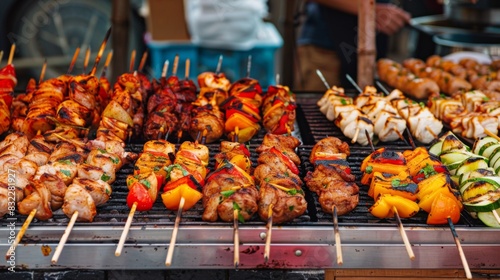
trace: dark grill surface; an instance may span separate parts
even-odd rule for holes
[[[313,171],[313,167],[309,161],[309,155],[314,144],[319,140],[327,136],[334,136],[350,143],[350,139],[343,136],[342,132],[319,111],[316,102],[319,96],[312,99],[303,99],[297,110],[297,126],[299,133],[294,135],[301,139],[304,144],[299,147],[297,152],[301,159],[300,175],[303,179],[308,171]],[[359,203],[355,210],[348,214],[339,217],[339,224],[347,226],[392,226],[396,224],[395,219],[379,219],[372,216],[367,210],[373,203],[373,199],[367,195],[367,186],[359,185],[359,179],[361,178],[360,165],[363,159],[371,153],[371,149],[357,144],[351,144],[351,154],[348,159],[352,172],[356,176],[360,191]],[[130,209],[126,206],[126,198],[128,191],[125,180],[128,175],[133,173],[133,166],[127,164],[117,174],[117,179],[113,185],[113,193],[111,198],[106,204],[99,208],[93,223],[76,222],[78,226],[95,226],[124,225]],[[305,185],[303,185],[308,203],[308,210],[304,215],[284,225],[323,226],[329,226],[333,224],[331,215],[323,212],[318,202],[316,194],[309,191]],[[160,192],[159,196],[151,211],[145,212],[136,212],[134,218],[133,225],[172,225],[175,219],[176,211],[167,211],[161,201]],[[182,225],[223,225],[232,226],[231,224],[222,222],[210,223],[201,220],[203,209],[200,201],[197,205],[182,214]],[[45,221],[34,220],[30,226],[65,225],[70,221],[59,209],[51,220]],[[402,220],[404,224],[410,226],[426,226],[427,213],[421,211],[414,217]],[[257,136],[250,143],[250,148],[252,155],[252,162],[256,167],[257,155],[255,151],[262,141],[265,133],[262,129]],[[411,149],[406,140],[399,140],[391,143],[375,143],[376,147],[384,146],[399,150]],[[473,218],[463,210],[461,220],[457,226],[482,226],[481,222]],[[210,151],[210,160],[209,167],[212,171],[214,167],[214,156],[219,150],[219,143],[207,145]],[[241,225],[264,225],[265,223],[259,219],[258,215],[254,215],[253,219]],[[142,149],[142,144],[129,144],[126,149],[139,153]],[[17,220],[20,225],[26,217],[18,215]],[[6,214],[0,222],[1,224],[8,223]],[[176,140],[168,138],[171,142]]]

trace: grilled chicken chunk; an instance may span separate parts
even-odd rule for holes
[[[336,164],[332,165],[325,165],[321,164],[316,166],[314,172],[309,172],[304,179],[305,182],[309,189],[317,193],[319,197],[319,202],[324,212],[329,213],[333,213],[333,204],[337,207],[338,215],[343,215],[348,213],[356,207],[359,201],[359,187],[354,182],[356,178],[352,175],[345,172],[342,167]]]
[[[52,217],[53,213],[50,204],[51,194],[49,190],[46,186],[40,182],[35,180],[28,187],[30,194],[24,199],[17,204],[18,212],[23,215],[27,215],[34,209],[38,210],[35,215],[36,218],[42,220],[46,220]]]
[[[270,149],[274,147],[287,155],[296,165],[300,165],[300,159],[295,153],[295,149],[300,145],[300,141],[296,138],[292,136],[281,135],[271,134],[266,134],[261,145],[255,150],[259,153],[261,153]]]
[[[62,207],[63,212],[69,217],[71,217],[75,211],[78,211],[78,216],[77,221],[92,222],[97,212],[96,209],[96,205],[90,193],[86,191],[84,187],[76,184],[71,184],[67,189],[64,198],[64,203]]]

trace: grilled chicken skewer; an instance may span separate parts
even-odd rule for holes
[[[14,66],[12,63],[13,56],[15,49],[15,44],[12,44],[8,62],[6,66],[0,70],[0,135],[9,130],[11,125],[11,115],[10,108],[12,104],[13,98],[14,89],[17,83],[16,75]]]
[[[268,222],[268,238],[265,244],[269,249],[270,234],[272,223],[282,224],[288,222],[301,215],[306,211],[307,205],[302,188],[302,183],[297,166],[300,162],[299,157],[295,154],[294,150],[300,144],[299,140],[292,136],[266,134],[261,145],[255,150],[259,153],[258,164],[254,172],[254,176],[260,186],[259,193],[259,208],[258,213],[261,219]],[[266,262],[269,258],[269,250],[268,248],[264,257]]]
[[[353,103],[353,99],[346,96],[343,88],[333,86],[332,88],[328,89],[320,100],[316,103],[320,107],[320,111],[326,116],[328,120],[333,121],[341,130],[345,136],[351,138],[353,143],[357,142],[361,145],[365,146],[369,144],[369,142],[364,133],[358,133],[361,131],[368,131],[368,136],[373,137],[374,131],[374,125],[371,119],[356,106]]]
[[[162,200],[166,208],[172,210],[177,210],[177,213],[171,239],[166,258],[165,265],[170,267],[172,260],[182,212],[191,208],[203,197],[202,193],[198,191],[204,183],[207,172],[209,153],[208,148],[203,144],[199,144],[197,140],[194,142],[185,142],[180,146],[175,158],[173,165],[167,167],[169,173],[170,181],[165,185]]]

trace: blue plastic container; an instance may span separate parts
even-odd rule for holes
[[[167,75],[168,76],[172,75],[173,64],[175,56],[179,54],[179,62],[177,70],[177,75],[180,77],[184,77],[185,71],[185,62],[188,57],[190,60],[190,71],[189,73],[190,77],[196,77],[198,74],[198,47],[189,42],[158,41],[149,41],[147,44],[149,48],[149,52],[151,56],[151,66],[153,70],[153,76],[158,79],[161,75],[165,61],[169,59],[169,67]]]
[[[232,82],[247,76],[247,66],[248,58],[251,54],[252,61],[250,77],[258,79],[264,90],[270,85],[275,84],[275,59],[276,51],[282,47],[283,42],[281,36],[272,24],[266,24],[265,32],[267,33],[266,39],[257,41],[252,48],[248,50],[239,50],[210,47],[190,42],[156,41],[151,41],[147,42],[151,56],[151,65],[154,72],[153,76],[158,79],[161,75],[163,65],[166,59],[170,60],[169,75],[171,74],[173,60],[176,54],[179,54],[180,60],[177,75],[184,78],[185,61],[188,57],[191,63],[190,72],[191,79],[196,79],[198,74],[207,71],[215,71],[220,55],[224,55],[221,70]]]

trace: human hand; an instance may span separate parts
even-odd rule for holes
[[[394,5],[390,4],[376,4],[375,8],[376,10],[376,29],[384,34],[391,35],[395,33],[401,29],[411,18],[410,14],[401,9]]]

